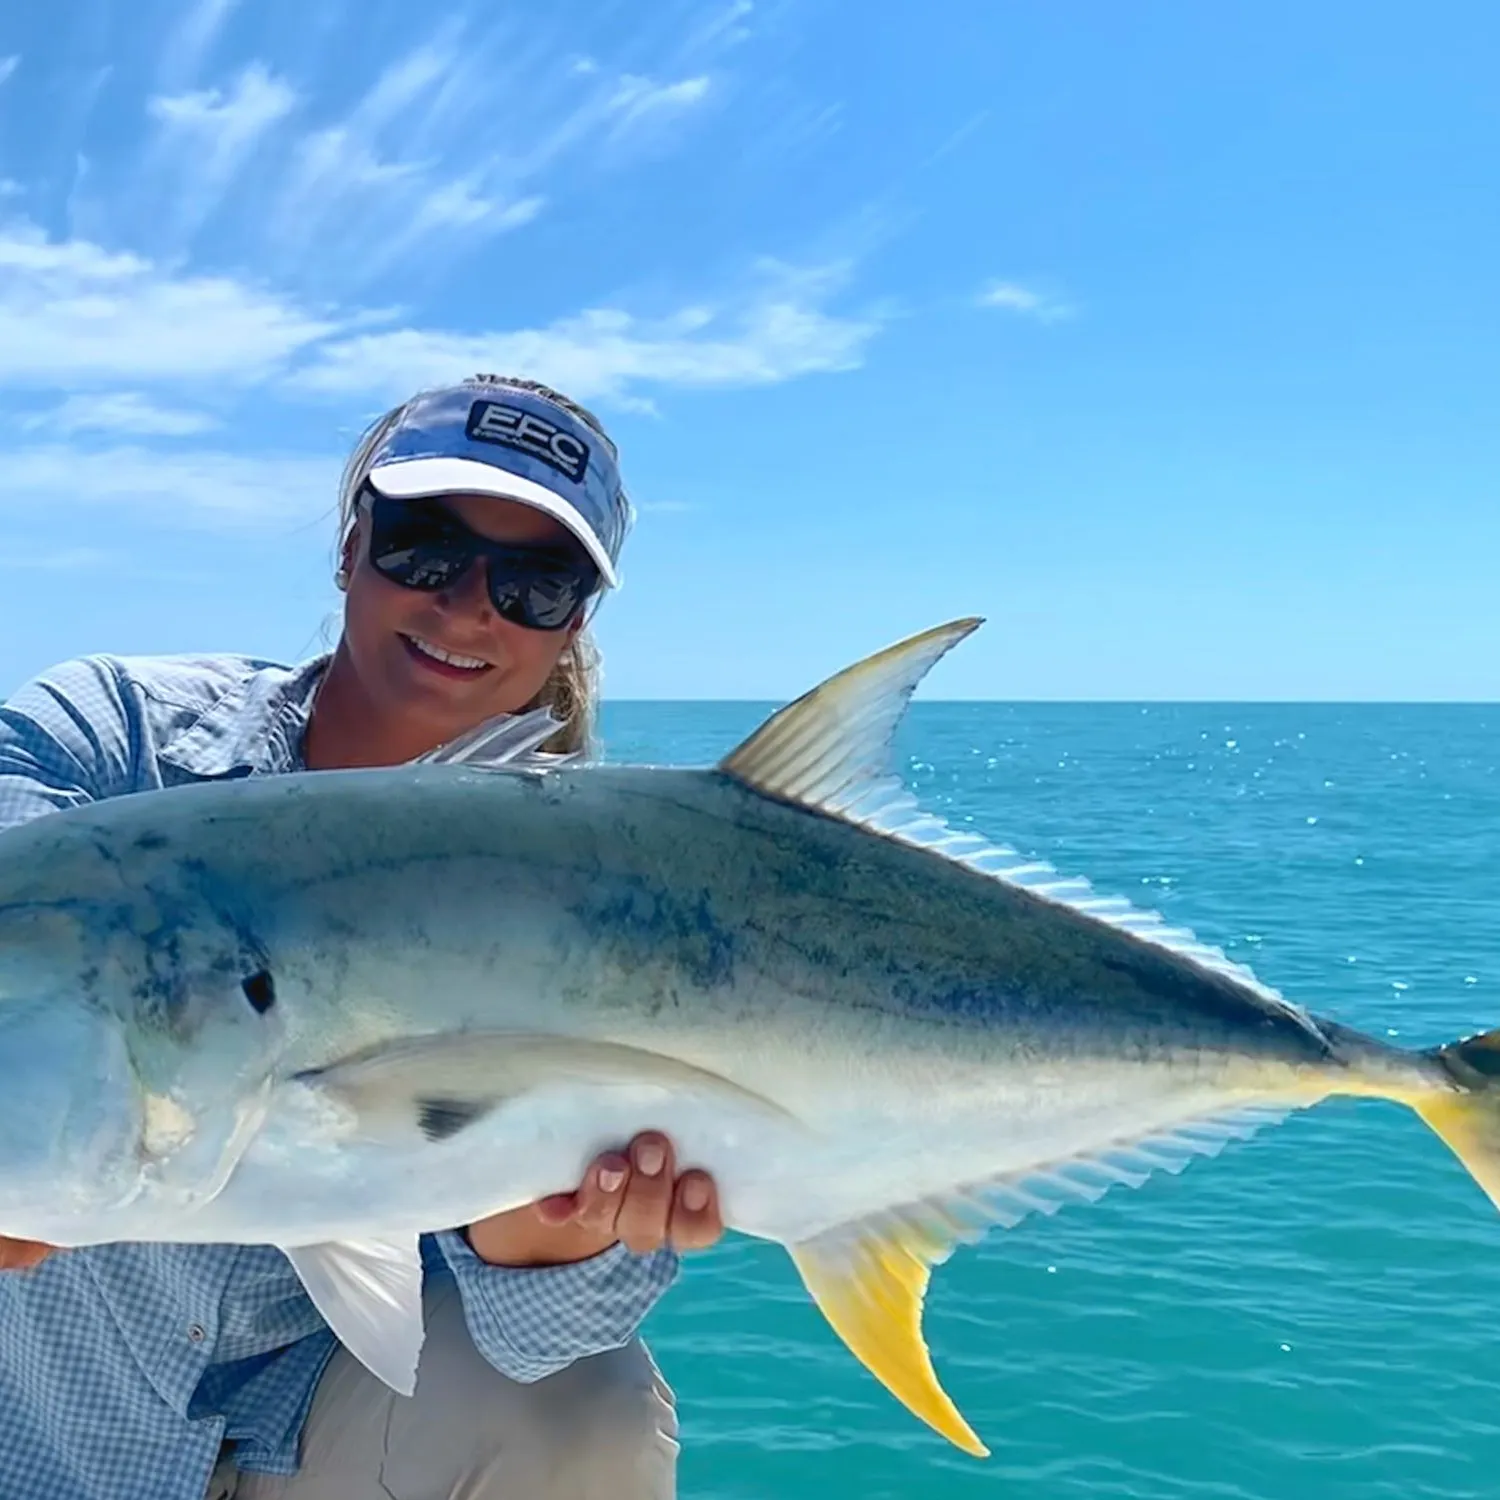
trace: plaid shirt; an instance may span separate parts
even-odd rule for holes
[[[57,1252],[31,1272],[0,1272],[0,1499],[202,1500],[222,1443],[232,1440],[239,1468],[277,1474],[295,1472],[299,1439],[314,1390],[337,1344],[281,1252],[265,1246],[119,1244]],[[301,740],[324,658],[293,668],[238,656],[82,659],[59,666],[21,689],[0,710],[0,828],[93,800],[195,781],[300,770]],[[475,1346],[496,1369],[519,1381],[535,1381],[587,1355],[625,1344],[678,1272],[671,1251],[635,1258],[620,1246],[579,1265],[509,1270],[482,1263],[456,1231],[423,1238],[425,1273],[456,1278]]]

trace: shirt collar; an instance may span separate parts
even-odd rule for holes
[[[189,774],[204,778],[289,772],[303,768],[303,739],[316,690],[331,657],[325,654],[286,671],[253,672],[231,688],[189,726],[162,746],[159,757]]]

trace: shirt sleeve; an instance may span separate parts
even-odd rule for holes
[[[22,823],[42,814],[82,805],[131,790],[131,750],[133,735],[130,713],[117,677],[105,661],[90,658],[61,664],[22,687],[0,707],[0,828]]]
[[[639,1257],[618,1244],[589,1260],[565,1265],[530,1268],[498,1267],[481,1260],[458,1230],[444,1230],[435,1238],[457,1281],[471,1337],[483,1357],[502,1374],[523,1383],[535,1382],[563,1369],[577,1360],[628,1344],[658,1300],[680,1273],[680,1258],[670,1248]]]

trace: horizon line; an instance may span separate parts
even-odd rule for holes
[[[1500,698],[1106,698],[1067,698],[1035,697],[991,698],[969,697],[955,698],[914,697],[912,707],[923,705],[1034,706],[1199,707],[1500,707]],[[788,704],[799,694],[788,698],[745,697],[653,697],[631,695],[613,696],[603,695],[601,703],[656,705],[691,705],[740,704],[756,706]]]

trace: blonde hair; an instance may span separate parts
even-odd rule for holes
[[[562,726],[541,748],[556,753],[591,753],[597,748],[596,733],[602,658],[586,626],[573,634],[541,689],[522,711],[546,706]],[[361,436],[344,467],[339,488],[339,518],[337,538],[337,564],[342,570],[357,519],[357,502],[373,456],[413,402],[430,393],[424,390],[379,418]],[[587,408],[540,382],[520,377],[476,375],[463,384],[487,385],[533,393],[569,412],[595,432],[617,460],[618,451],[597,417]]]

